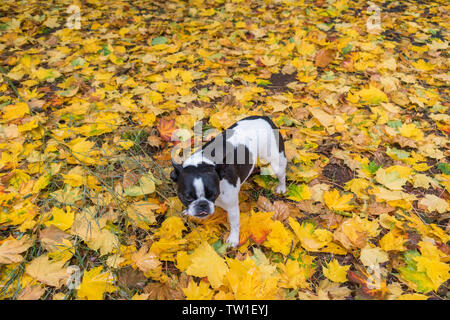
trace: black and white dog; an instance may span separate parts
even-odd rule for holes
[[[215,205],[220,207],[227,211],[231,229],[227,242],[235,248],[239,242],[240,214],[238,194],[241,186],[251,174],[258,159],[270,164],[273,171],[279,180],[279,184],[274,188],[276,193],[286,193],[286,168],[287,162],[284,150],[284,142],[278,129],[269,117],[263,116],[250,116],[239,121],[218,135],[186,159],[182,165],[172,162],[174,169],[171,173],[171,179],[177,183],[178,189],[178,195],[181,201],[187,208],[183,213],[197,217],[205,217],[215,212]]]

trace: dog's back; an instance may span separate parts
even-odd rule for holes
[[[250,152],[253,156],[253,161],[256,161],[256,157],[258,157],[265,162],[272,162],[273,157],[282,155],[284,158],[284,142],[278,128],[276,126],[270,118],[266,116],[249,116],[237,122],[227,129],[227,136],[226,141],[232,144],[233,146],[244,145],[248,147]]]

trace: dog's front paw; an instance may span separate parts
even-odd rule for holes
[[[280,194],[284,194],[286,191],[286,185],[284,184],[280,184],[276,186],[275,189],[275,193]]]
[[[227,243],[232,247],[235,248],[238,246],[239,242],[239,235],[237,234],[230,233],[230,234],[226,242]]]

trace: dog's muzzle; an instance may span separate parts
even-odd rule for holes
[[[186,211],[186,214],[197,217],[202,218],[206,217],[213,213],[214,213],[215,208],[214,203],[206,199],[204,199],[200,198],[192,202],[188,207]]]

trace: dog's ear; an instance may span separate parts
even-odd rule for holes
[[[170,177],[175,183],[178,179],[178,177],[182,169],[182,165],[178,164],[172,159],[172,164],[174,168],[170,175]]]
[[[222,180],[225,176],[226,166],[222,164],[216,164],[215,169],[218,175],[220,180]]]

